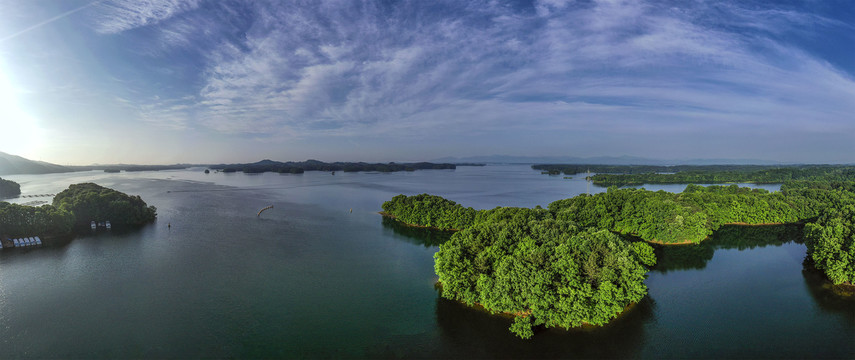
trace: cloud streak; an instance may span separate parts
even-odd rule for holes
[[[202,0],[105,0],[97,3],[94,19],[94,28],[98,33],[107,34],[115,34],[141,27],[155,25],[184,12],[198,8]]]
[[[855,66],[846,66],[846,54],[832,46],[824,50],[817,45],[834,33],[838,42],[851,41],[852,25],[811,6],[738,1],[700,2],[604,0],[584,1],[539,0],[531,3],[493,0],[473,1],[371,1],[157,0],[129,1],[109,0],[88,8],[92,29],[110,44],[133,43],[121,55],[135,64],[122,79],[136,85],[121,106],[134,109],[144,123],[177,131],[213,133],[224,138],[301,141],[336,139],[365,142],[400,138],[403,144],[457,137],[473,146],[544,139],[544,148],[583,149],[595,137],[601,146],[640,152],[651,144],[725,143],[749,133],[774,150],[774,142],[806,133],[815,138],[855,132],[851,116],[855,111]],[[633,136],[646,140],[628,145],[626,138]]]
[[[0,38],[0,43],[13,39],[21,35],[49,24],[79,12],[99,3],[101,1],[94,1],[89,3],[71,10],[65,12],[40,22],[16,32]]]
[[[734,32],[721,28],[725,24],[710,22],[708,9],[694,7],[670,8],[654,3],[630,1],[599,1],[588,6],[540,1],[533,10],[487,3],[471,5],[446,3],[425,16],[422,2],[404,2],[386,9],[369,2],[318,2],[297,6],[261,5],[254,9],[258,15],[242,43],[226,42],[211,50],[204,85],[199,92],[196,124],[229,133],[354,135],[394,132],[399,136],[410,128],[444,133],[450,126],[468,132],[479,126],[505,127],[527,122],[531,113],[554,128],[596,127],[606,123],[655,131],[692,124],[709,126],[710,120],[725,127],[737,122],[744,127],[784,126],[817,131],[850,129],[841,115],[855,110],[851,76],[797,48],[756,32]],[[804,15],[783,10],[750,11],[731,4],[717,9],[739,17],[741,22],[774,34],[796,25],[838,26],[837,22],[810,14]],[[557,103],[598,105],[595,111],[589,106],[553,106]],[[460,107],[480,109],[477,115]],[[821,126],[803,126],[802,119]]]

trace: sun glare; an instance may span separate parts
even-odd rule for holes
[[[16,96],[16,91],[1,70],[0,73],[0,151],[33,159],[38,159],[38,152],[42,144],[43,136],[43,131],[38,125],[36,119],[23,111],[19,108]]]

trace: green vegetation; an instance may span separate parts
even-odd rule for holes
[[[709,239],[699,243],[680,246],[663,246],[657,247],[656,256],[658,262],[652,271],[667,273],[671,271],[693,269],[703,269],[712,258],[717,249],[750,249],[768,246],[777,246],[794,241],[801,243],[803,237],[802,226],[795,224],[785,225],[751,226],[745,225],[724,225],[713,233]]]
[[[457,165],[444,163],[440,164],[423,162],[415,163],[368,163],[360,162],[356,163],[348,162],[339,162],[327,163],[315,160],[309,160],[301,162],[281,162],[269,160],[263,160],[255,163],[241,164],[232,164],[228,165],[224,164],[212,166],[210,168],[221,170],[226,173],[231,173],[240,171],[246,173],[256,173],[273,172],[298,174],[307,171],[341,171],[348,172],[369,171],[386,172],[411,171],[429,169],[455,169]]]
[[[824,166],[827,167],[840,167],[833,165],[609,165],[587,164],[539,164],[530,166],[534,169],[550,172],[556,171],[569,175],[591,172],[596,173],[619,174],[674,173],[689,171],[712,172],[740,172],[747,173],[765,170],[783,168],[798,168]]]
[[[440,231],[435,229],[420,227],[416,227],[408,225],[391,217],[384,216],[382,219],[382,224],[384,228],[389,230],[398,235],[405,240],[428,248],[438,246],[448,241],[454,233],[454,231]]]
[[[705,184],[728,183],[782,183],[793,180],[828,181],[849,181],[855,178],[855,166],[841,165],[681,165],[669,166],[647,165],[595,165],[573,164],[538,164],[531,167],[545,174],[562,174],[571,175],[590,172],[597,173],[591,177],[594,184],[600,186],[627,186],[649,184]]]
[[[835,284],[855,284],[855,192],[840,190],[831,190],[836,196],[832,200],[827,209],[814,223],[807,224],[805,228],[805,243],[807,247],[809,261],[818,269],[824,272],[827,277]],[[849,183],[850,187],[855,183]]]
[[[13,237],[26,236],[32,236],[33,234],[54,235],[61,235],[71,233],[74,217],[69,211],[49,205],[37,207],[17,205],[4,202],[0,202],[0,237],[5,236]]]
[[[475,218],[475,211],[472,207],[466,208],[452,201],[447,200],[441,197],[425,194],[411,196],[399,195],[394,197],[389,201],[383,203],[382,207],[385,214],[396,218],[404,223],[447,230],[452,229],[462,229],[471,225]]]
[[[788,196],[780,192],[773,193],[760,189],[741,188],[735,185],[705,187],[689,184],[682,193],[676,194],[663,191],[654,192],[641,189],[625,189],[609,188],[607,192],[594,195],[583,195],[550,203],[549,208],[559,219],[576,223],[583,227],[595,227],[635,236],[647,241],[661,243],[696,243],[703,240],[724,224],[761,224],[792,223],[815,217],[824,206],[821,202],[807,198],[797,191]]]
[[[13,181],[7,180],[0,178],[0,199],[11,198],[16,197],[21,194],[20,188],[19,184]]]
[[[156,208],[148,205],[138,196],[130,196],[120,192],[91,183],[75,184],[56,195],[52,205],[36,206],[27,206],[0,202],[0,237],[7,236],[11,237],[41,235],[70,235],[75,227],[86,228],[91,221],[109,221],[116,228],[137,226],[154,221],[156,217]]]
[[[855,178],[855,167],[849,166],[823,166],[797,167],[793,166],[750,171],[740,170],[723,170],[717,171],[691,170],[668,174],[656,173],[632,174],[597,174],[592,177],[593,183],[600,186],[618,186],[652,184],[700,184],[748,182],[753,183],[782,183],[792,180],[809,180],[838,181],[851,179]]]
[[[547,209],[502,207],[476,211],[440,197],[425,194],[408,197],[400,194],[382,205],[384,211],[406,223],[448,229],[461,229],[435,253],[435,268],[442,286],[442,297],[482,306],[491,312],[512,314],[516,318],[510,330],[524,339],[533,335],[532,326],[569,327],[585,324],[605,324],[629,305],[638,301],[647,293],[643,282],[648,266],[654,266],[661,255],[657,271],[704,267],[717,247],[738,248],[779,244],[801,237],[801,226],[779,225],[808,223],[804,232],[810,260],[835,284],[852,284],[855,279],[855,182],[798,180],[784,183],[780,192],[729,186],[708,186],[688,185],[682,193],[613,188],[593,196],[585,194],[551,203]],[[695,244],[689,246],[662,248],[657,254],[647,243],[627,241],[634,237],[661,244]],[[846,170],[836,169],[831,177],[844,174]],[[708,243],[698,244],[719,229]],[[750,225],[767,225],[761,229]]]
[[[115,190],[103,187],[93,183],[83,183],[69,186],[67,190],[62,191],[54,197],[53,206],[68,211],[74,215],[74,225],[79,226],[86,226],[91,221],[100,221],[109,220],[114,227],[129,227],[142,225],[154,221],[156,217],[156,208],[148,205],[138,196],[130,196]]]
[[[502,215],[515,214],[511,216],[489,216],[472,226],[454,234],[435,255],[435,268],[442,286],[442,295],[449,299],[458,300],[470,305],[479,304],[491,312],[513,314],[516,318],[510,330],[525,339],[533,335],[532,326],[562,327],[566,328],[588,324],[602,325],[614,318],[630,304],[640,301],[647,292],[643,282],[647,270],[642,264],[652,265],[654,260],[652,247],[642,243],[630,244],[609,231],[591,229],[581,230],[570,222],[551,219],[548,211],[502,211]]]

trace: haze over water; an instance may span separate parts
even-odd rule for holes
[[[95,172],[7,177],[22,184],[23,195],[59,192],[72,183],[90,181],[141,197],[158,208],[158,222],[134,232],[87,235],[41,248],[0,252],[0,357],[160,358],[165,357],[408,357],[577,357],[712,358],[731,357],[846,358],[855,353],[855,304],[839,299],[802,268],[805,246],[788,240],[757,244],[740,249],[714,239],[686,264],[671,253],[669,262],[648,273],[649,296],[626,314],[604,328],[540,331],[529,341],[517,339],[507,329],[511,321],[440,298],[434,287],[433,254],[443,234],[398,226],[376,214],[383,202],[398,194],[433,193],[476,208],[543,205],[587,191],[584,180],[542,175],[526,166],[488,166],[398,173],[340,173],[310,172],[300,175],[202,174],[202,169],[114,174]],[[275,206],[257,218],[257,211],[270,204]]]

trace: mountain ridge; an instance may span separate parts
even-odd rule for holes
[[[31,160],[15,155],[0,152],[0,175],[31,174],[43,174],[75,171],[70,168],[63,166],[45,162]]]
[[[638,157],[625,155],[619,156],[584,157],[562,156],[523,156],[501,155],[488,155],[486,156],[452,157],[447,157],[431,160],[431,162],[443,162],[454,163],[467,162],[533,164],[570,164],[625,165],[784,165],[784,162],[755,159],[673,159],[669,160]]]

